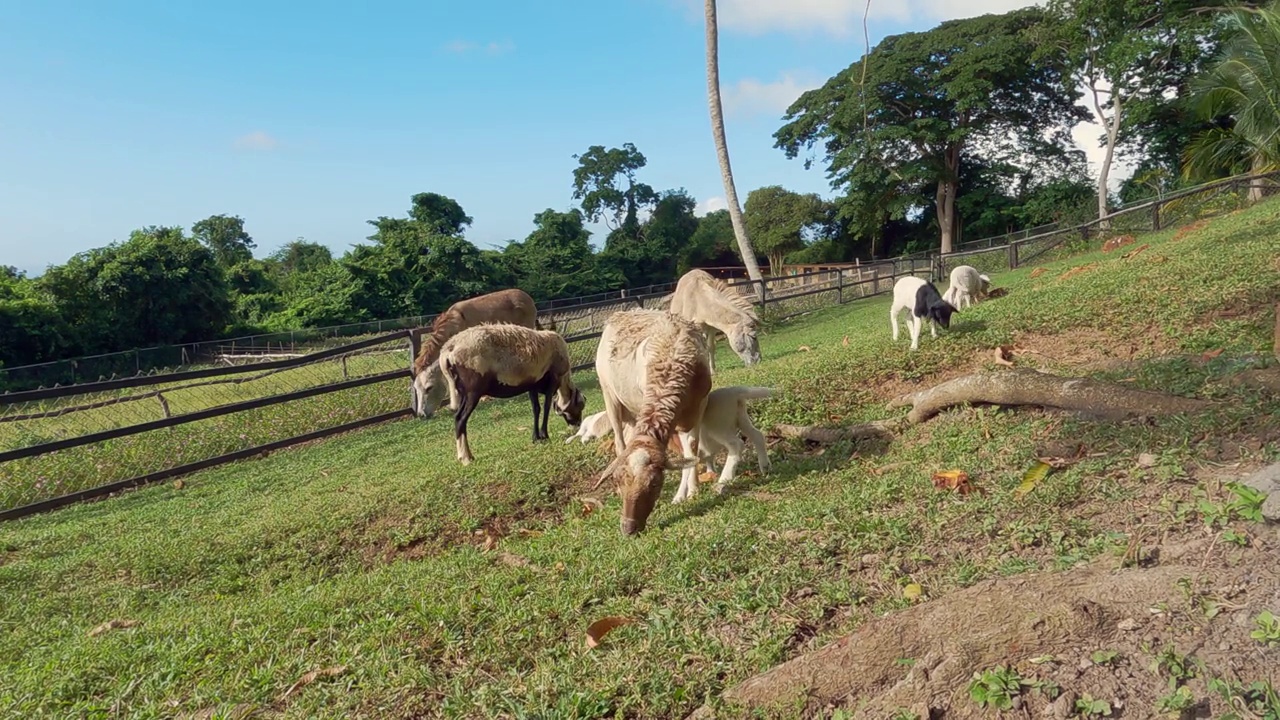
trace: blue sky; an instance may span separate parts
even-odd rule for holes
[[[640,177],[657,189],[684,187],[707,209],[724,206],[706,106],[701,0],[562,0],[546,3],[489,0],[346,3],[223,2],[0,0],[0,261],[36,274],[80,251],[107,244],[146,224],[185,226],[216,212],[242,216],[262,255],[299,236],[331,246],[338,255],[370,234],[369,218],[406,215],[410,195],[429,190],[456,198],[475,220],[467,236],[480,247],[496,247],[529,234],[535,212],[571,208],[572,156],[595,144],[635,143],[650,161]],[[771,146],[783,110],[802,90],[819,84],[862,54],[862,0],[720,0],[722,80],[729,140],[739,195],[766,184],[831,194],[820,167],[809,171]],[[1027,0],[872,0],[871,41],[903,30],[928,28],[943,19],[1027,5]]]

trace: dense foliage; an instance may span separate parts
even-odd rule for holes
[[[1102,210],[1167,192],[1190,180],[1275,166],[1280,153],[1273,97],[1280,97],[1280,23],[1257,3],[1230,4],[1225,0],[1051,0],[1045,6],[945,22],[930,30],[891,36],[789,108],[774,139],[786,155],[824,164],[834,192],[830,200],[772,185],[749,192],[743,216],[756,250],[776,273],[784,263],[818,263],[889,257],[1052,223],[1080,221]],[[741,265],[732,224],[725,210],[695,216],[696,199],[682,189],[659,190],[643,181],[648,159],[632,143],[618,148],[594,145],[578,156],[569,188],[578,208],[536,212],[529,235],[500,249],[481,249],[465,236],[473,220],[453,198],[430,191],[411,196],[407,216],[370,219],[373,234],[339,258],[324,246],[300,238],[261,258],[241,216],[218,214],[182,227],[146,227],[125,240],[84,252],[34,278],[0,265],[0,366],[13,366],[133,348],[435,313],[456,300],[504,287],[522,287],[540,301],[671,282],[691,267]],[[1098,192],[1106,173],[1092,173],[1068,139],[1072,127],[1088,116],[1101,117],[1108,157],[1138,167],[1116,194]],[[604,222],[608,234],[593,239],[588,222]]]

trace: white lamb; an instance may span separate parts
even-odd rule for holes
[[[971,306],[975,297],[981,297],[988,291],[990,284],[990,278],[984,274],[980,274],[976,268],[966,265],[960,265],[953,269],[950,275],[950,285],[943,298],[958,309]]]

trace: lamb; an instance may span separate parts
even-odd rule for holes
[[[705,336],[695,324],[676,315],[658,310],[638,309],[613,313],[604,326],[596,355],[596,366],[606,411],[613,433],[616,456],[602,473],[601,480],[612,478],[624,504],[620,522],[623,535],[633,535],[643,531],[659,496],[667,469],[681,469],[681,485],[672,501],[678,503],[694,496],[697,490],[695,443],[711,386],[709,351]],[[671,459],[667,445],[673,433],[678,435],[684,456]],[[624,423],[635,426],[629,438],[624,441]]]
[[[950,272],[950,284],[943,299],[959,309],[972,306],[974,297],[982,297],[990,287],[990,278],[984,274],[980,274],[976,268],[966,265],[959,265]]]
[[[441,349],[438,365],[447,379],[450,407],[455,413],[455,436],[458,460],[465,466],[473,460],[467,437],[467,423],[482,396],[509,398],[528,392],[533,412],[533,442],[547,439],[549,412],[552,406],[552,392],[556,395],[553,409],[571,426],[579,426],[586,399],[572,381],[568,347],[564,339],[554,331],[536,330],[513,324],[491,323],[468,328],[453,336]],[[544,403],[540,408],[538,394],[544,395]]]
[[[930,321],[931,336],[937,338],[936,328],[938,324],[948,329],[951,316],[958,309],[941,297],[936,288],[931,282],[914,276],[906,276],[895,282],[890,315],[893,342],[897,342],[899,331],[897,316],[903,310],[910,310],[909,326],[911,334],[911,350],[917,350],[922,324],[926,319]]]
[[[726,484],[732,480],[745,447],[739,434],[745,435],[753,444],[761,472],[768,473],[770,468],[765,438],[752,422],[746,408],[747,400],[772,397],[773,389],[762,387],[730,386],[712,390],[707,397],[707,403],[698,432],[697,445],[698,456],[706,463],[708,470],[715,471],[715,458],[721,449],[727,452],[726,463],[721,472],[720,484]],[[607,436],[612,430],[603,411],[584,420],[577,433],[568,438],[566,442],[579,438],[582,443]],[[629,440],[632,433],[631,425],[624,426],[624,440]],[[672,437],[671,442],[677,442],[678,438]]]
[[[411,386],[411,406],[420,418],[430,418],[447,397],[446,382],[437,361],[444,344],[452,337],[464,329],[486,323],[509,323],[539,330],[536,306],[531,296],[523,290],[513,288],[493,292],[456,302],[435,318],[427,336],[418,343],[418,335],[412,334],[414,353]]]

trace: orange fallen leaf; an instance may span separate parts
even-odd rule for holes
[[[1047,272],[1047,268],[1042,266],[1036,268],[1031,272],[1030,277],[1035,278]]]
[[[845,335],[842,341],[842,345],[846,347],[849,345],[849,340],[848,335]]]
[[[698,477],[699,482],[704,483],[710,482],[718,477],[717,473],[708,471],[701,473]]]
[[[949,470],[935,473],[932,478],[935,488],[942,490],[952,490],[957,492],[962,495],[966,495],[973,491],[973,487],[969,484],[969,477],[967,473],[961,470]]]
[[[138,625],[140,621],[132,620],[126,620],[114,619],[96,626],[87,633],[92,638],[114,629],[130,628]]]
[[[582,516],[585,517],[591,514],[593,511],[602,509],[603,505],[602,501],[594,497],[585,496],[578,499],[582,504]]]
[[[324,677],[333,677],[341,674],[346,671],[347,666],[333,666],[326,668],[313,670],[304,674],[279,697],[281,701],[286,699],[297,690],[308,685],[313,683],[318,679]]]
[[[1204,361],[1210,360],[1217,357],[1222,354],[1224,350],[1221,347],[1216,349],[1207,351],[1202,354],[1201,359]]]
[[[811,350],[810,346],[805,345],[801,345],[803,346],[799,346],[798,350],[801,351],[807,352]]]
[[[1011,359],[1013,356],[1013,350],[1012,346],[997,346],[994,350],[994,359],[997,364],[1013,368],[1014,364]]]
[[[1149,248],[1149,244],[1144,244],[1122,255],[1122,259],[1128,259],[1139,254],[1140,253]]]
[[[629,618],[618,616],[609,616],[596,621],[588,627],[586,637],[586,643],[588,648],[595,648],[600,644],[604,636],[616,628],[625,625],[635,622]]]

